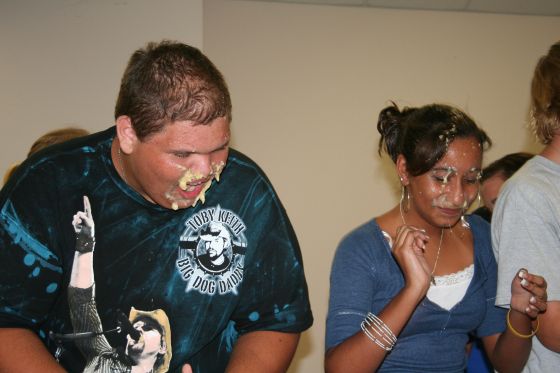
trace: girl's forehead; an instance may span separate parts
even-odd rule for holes
[[[450,143],[443,157],[434,165],[433,169],[442,168],[451,168],[455,170],[462,170],[464,171],[477,168],[481,168],[482,160],[482,149],[480,143],[474,138],[459,138]]]

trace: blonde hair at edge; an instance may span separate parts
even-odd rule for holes
[[[74,138],[85,136],[91,134],[87,130],[75,127],[66,127],[64,128],[58,129],[48,132],[41,136],[33,143],[28,152],[27,157],[28,157],[42,149],[52,145],[64,142],[70,140]],[[3,180],[3,184],[6,184],[9,179],[15,171],[18,168],[19,164],[14,164],[7,170],[4,176]]]
[[[560,91],[560,80],[558,73],[560,70],[560,41],[551,46],[549,52],[539,60],[536,66],[531,87],[532,106],[531,113],[531,126],[538,140],[544,145],[549,144],[554,136],[560,129],[560,96],[555,93]]]

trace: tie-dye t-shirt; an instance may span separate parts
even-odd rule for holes
[[[266,176],[255,163],[239,152],[231,150],[219,182],[215,181],[206,194],[206,202],[191,208],[174,211],[148,202],[126,184],[116,172],[110,156],[110,149],[115,130],[111,128],[102,132],[45,149],[23,163],[0,193],[0,327],[21,327],[33,329],[65,368],[76,373],[84,368],[85,360],[72,341],[55,342],[48,333],[67,334],[73,332],[68,303],[68,288],[75,250],[75,235],[71,222],[74,214],[83,209],[83,196],[88,196],[95,224],[96,242],[93,263],[95,278],[95,303],[104,331],[116,328],[120,311],[128,315],[132,308],[139,310],[162,310],[168,318],[172,345],[170,372],[180,371],[183,362],[191,362],[196,372],[223,371],[238,336],[248,332],[260,330],[300,332],[312,326],[312,319],[301,255],[296,237],[283,207]],[[219,240],[224,249],[221,264],[209,262],[207,251],[213,240]],[[126,333],[109,332],[105,335],[112,348],[126,344]]]

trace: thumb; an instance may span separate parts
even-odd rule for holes
[[[182,373],[193,373],[191,366],[188,364],[184,364],[186,365],[183,365],[182,369]]]

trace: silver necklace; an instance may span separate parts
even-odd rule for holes
[[[437,267],[438,262],[442,245],[444,230],[445,229],[441,228],[440,238],[435,260],[431,273],[430,277],[430,281],[435,287],[435,279],[434,274]],[[404,225],[407,225],[404,216],[402,208],[402,206],[400,206],[400,214]]]
[[[431,272],[431,282],[434,286],[436,284],[434,275],[437,265],[439,258],[442,245],[444,230],[442,227],[441,230],[440,239],[437,252],[436,257],[433,268]]]

